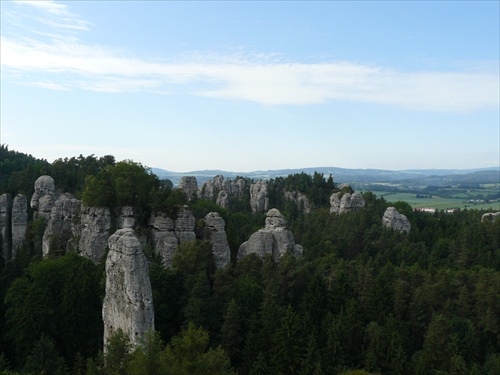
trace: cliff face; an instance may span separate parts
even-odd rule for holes
[[[111,228],[111,217],[109,208],[105,207],[83,207],[81,211],[80,228],[80,238],[78,246],[78,249],[81,255],[88,258],[97,264],[102,260],[105,253],[106,248],[108,244],[109,232]]]
[[[48,221],[53,206],[58,197],[56,197],[55,190],[55,185],[54,180],[51,176],[43,175],[38,178],[35,182],[34,187],[34,193],[31,199],[30,204],[31,208],[35,211],[35,217],[41,216],[46,218]]]
[[[386,227],[400,232],[404,232],[409,233],[411,229],[411,225],[409,221],[406,216],[401,214],[393,207],[388,207],[385,212],[382,219],[382,224]]]
[[[361,209],[365,206],[365,202],[361,194],[357,193],[343,192],[338,192],[332,194],[330,198],[330,212],[332,213],[341,214],[349,212],[357,211]]]
[[[50,248],[57,248],[61,251],[65,251],[67,247],[68,241],[72,238],[73,232],[72,233],[73,219],[79,214],[80,208],[80,201],[76,199],[70,194],[61,194],[58,199],[54,202],[48,221],[47,227],[44,233],[42,244],[43,257],[48,257]]]
[[[171,267],[174,254],[179,244],[183,242],[193,241],[197,238],[194,231],[195,223],[195,219],[191,211],[186,206],[180,208],[176,219],[174,220],[169,217],[164,213],[158,212],[151,216],[149,221],[149,225],[152,226],[152,235],[153,245],[155,253],[161,257],[163,264],[167,267]]]
[[[241,178],[234,181],[227,179],[226,181],[222,175],[216,175],[213,180],[209,180],[203,183],[198,192],[198,196],[203,199],[216,200],[216,204],[223,208],[229,208],[229,199],[232,198],[240,199],[245,191],[247,185],[245,180]]]
[[[261,229],[250,236],[250,238],[240,246],[238,253],[238,259],[241,259],[250,254],[254,253],[261,257],[267,254],[271,254],[276,261],[287,252],[291,252],[297,257],[302,256],[303,252],[302,246],[295,244],[293,235],[291,231],[287,229],[287,223],[283,215],[276,209],[270,209],[267,215],[265,228]]]
[[[186,176],[182,177],[179,185],[179,189],[183,191],[187,196],[189,200],[193,199],[193,198],[197,197],[198,191],[198,186],[196,177],[192,176]]]
[[[12,244],[11,253],[11,258],[15,259],[18,250],[24,242],[26,235],[28,223],[28,215],[27,211],[28,207],[27,197],[21,194],[17,194],[13,201],[11,219]]]
[[[269,210],[268,185],[266,181],[260,180],[250,186],[250,203],[253,213],[260,212],[264,212]]]
[[[295,191],[285,191],[284,194],[285,199],[287,199],[293,201],[296,206],[303,212],[307,214],[307,213],[311,213],[313,209],[313,207],[307,196],[299,192]]]
[[[10,194],[2,194],[0,197],[0,235],[2,240],[3,256],[5,261],[8,261],[11,257],[12,240],[11,223],[12,203],[12,199]]]
[[[131,228],[126,228],[119,230],[108,239],[109,251],[106,261],[106,282],[102,313],[104,324],[104,343],[105,347],[110,337],[120,328],[128,336],[133,346],[138,346],[141,339],[148,330],[154,330],[154,312],[151,285],[149,277],[149,266],[138,239]]]
[[[222,217],[217,212],[211,212],[206,215],[204,219],[206,226],[208,230],[208,239],[212,245],[212,250],[215,262],[217,268],[222,268],[229,264],[231,255],[230,248],[228,244],[225,229],[225,223]]]

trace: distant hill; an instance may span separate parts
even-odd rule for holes
[[[326,176],[332,175],[336,183],[364,184],[375,183],[403,183],[408,185],[423,186],[428,186],[430,185],[439,186],[463,184],[477,184],[500,183],[500,167],[477,169],[436,169],[406,170],[398,171],[378,169],[350,169],[334,167],[317,167],[313,168],[286,169],[248,172],[237,172],[218,170],[203,170],[187,172],[182,173],[169,171],[157,168],[152,168],[152,172],[156,174],[160,179],[169,179],[177,186],[183,176],[196,176],[199,185],[217,175],[222,175],[226,178],[230,179],[234,179],[238,176],[251,178],[256,180],[261,179],[268,179],[275,178],[280,176],[284,177],[292,174],[303,173],[312,174],[315,172],[322,173]]]

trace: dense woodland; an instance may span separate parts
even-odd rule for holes
[[[231,203],[231,209],[225,210],[208,200],[190,200],[167,181],[161,181],[140,164],[130,161],[117,162],[113,156],[65,158],[51,163],[0,146],[0,193],[22,193],[31,196],[35,179],[44,174],[52,175],[58,189],[72,193],[85,204],[111,206],[132,205],[138,209],[139,219],[143,224],[154,210],[164,210],[174,215],[179,205],[188,204],[197,219],[197,230],[202,231],[202,218],[210,211],[218,211],[225,221],[233,261],[226,269],[216,270],[208,242],[198,241],[180,245],[172,269],[165,269],[148,246],[144,250],[150,261],[150,277],[153,290],[156,331],[148,334],[139,348],[130,351],[127,338],[119,332],[110,342],[104,356],[102,310],[105,277],[104,264],[97,265],[73,252],[41,259],[41,240],[46,224],[43,219],[30,220],[27,240],[15,259],[5,263],[0,255],[0,374],[280,374],[284,375],[355,374],[423,374],[500,375],[500,221],[481,223],[482,210],[462,210],[451,214],[415,212],[406,202],[396,202],[395,207],[411,221],[411,234],[404,234],[381,227],[381,218],[389,203],[369,192],[362,193],[367,205],[361,211],[337,215],[329,213],[329,196],[338,187],[331,176],[300,174],[269,180],[270,206],[278,208],[286,217],[296,240],[305,249],[302,259],[287,254],[277,262],[251,255],[236,263],[238,246],[264,224],[265,215],[251,213],[248,197]],[[303,192],[315,206],[313,213],[305,214],[282,194],[286,189]]]

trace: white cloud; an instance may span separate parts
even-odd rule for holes
[[[173,63],[154,62],[132,57],[120,50],[96,45],[82,44],[75,35],[76,31],[86,30],[90,24],[69,11],[67,5],[52,1],[20,1],[19,3],[40,11],[43,17],[30,15],[50,28],[31,37],[1,36],[1,53],[2,79],[55,90],[88,90],[114,93],[131,92],[147,92],[163,94],[174,94],[178,92],[219,99],[251,101],[267,105],[299,105],[318,104],[333,101],[350,101],[382,104],[417,110],[462,112],[490,108],[498,108],[500,99],[498,64],[496,69],[481,70],[465,69],[461,72],[405,72],[387,68],[346,62],[308,63],[283,62],[278,55],[255,55],[250,57],[238,51],[227,56],[193,54]]]
[[[402,72],[392,69],[342,62],[312,64],[271,62],[266,57],[263,62],[231,59],[221,58],[219,64],[211,57],[209,62],[156,63],[128,57],[119,51],[100,47],[60,41],[50,44],[32,40],[18,41],[1,37],[2,69],[6,72],[37,74],[50,74],[52,87],[56,89],[66,88],[115,92],[174,92],[179,89],[198,95],[222,99],[252,101],[268,105],[293,105],[323,103],[334,100],[357,101],[393,105],[410,109],[444,111],[472,111],[483,108],[498,107],[499,101],[498,73],[464,72],[460,73],[434,72]]]

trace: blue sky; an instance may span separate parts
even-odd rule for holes
[[[500,165],[499,1],[404,1],[260,2],[82,1],[1,1],[1,142],[10,148],[52,161],[60,157],[113,154],[118,160],[131,159],[147,166],[183,172],[202,169],[240,171],[331,166],[350,168],[413,169],[418,168],[480,168]]]

